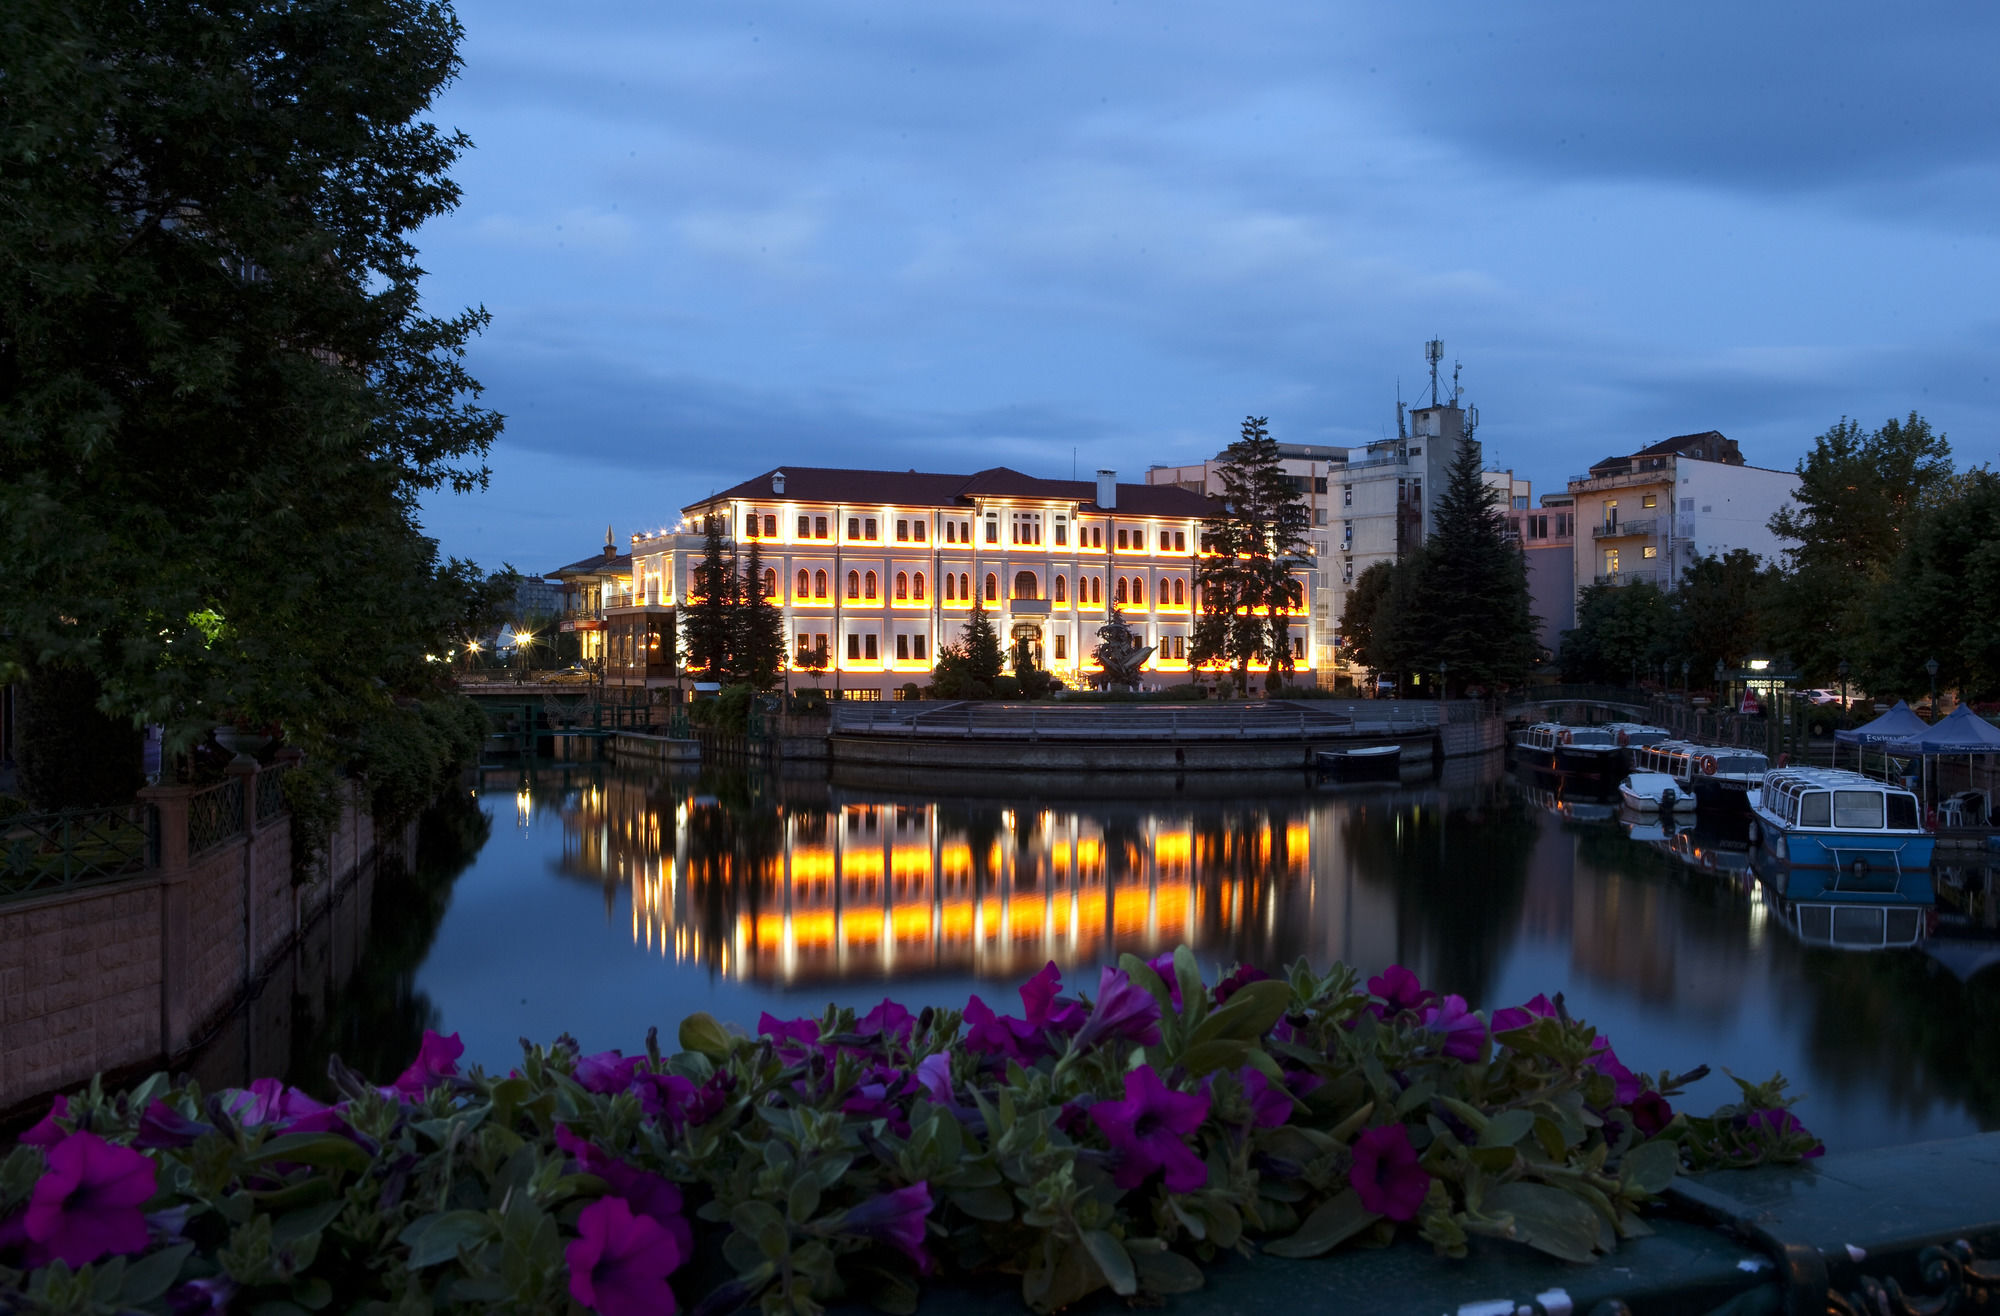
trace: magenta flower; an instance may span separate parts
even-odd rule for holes
[[[1485,1037],[1485,1024],[1477,1014],[1470,1012],[1464,999],[1456,994],[1444,996],[1442,1004],[1425,1008],[1422,1017],[1424,1028],[1444,1034],[1442,1051],[1445,1056],[1465,1062],[1478,1060]]]
[[[1088,1110],[1090,1117],[1120,1157],[1112,1178],[1120,1189],[1136,1188],[1155,1171],[1164,1170],[1166,1187],[1173,1192],[1191,1192],[1206,1184],[1207,1166],[1184,1141],[1205,1121],[1211,1105],[1208,1095],[1181,1093],[1168,1089],[1150,1064],[1125,1074],[1125,1101],[1099,1101]]]
[[[406,1098],[421,1097],[429,1088],[458,1075],[457,1061],[464,1054],[464,1047],[457,1032],[445,1038],[426,1028],[416,1059],[392,1084],[389,1090]]]
[[[55,1121],[68,1117],[68,1104],[66,1096],[59,1094],[54,1097],[49,1112],[20,1136],[19,1143],[49,1149],[69,1135]]]
[[[1674,1113],[1670,1104],[1657,1092],[1648,1090],[1643,1093],[1630,1105],[1634,1123],[1642,1136],[1651,1137],[1662,1131],[1673,1119]]]
[[[868,1081],[855,1085],[844,1098],[841,1107],[844,1114],[863,1120],[883,1119],[898,1136],[907,1137],[910,1131],[909,1121],[904,1112],[904,1099],[911,1094],[916,1085],[915,1079],[908,1073],[876,1065]]]
[[[1301,1097],[1322,1085],[1324,1080],[1310,1073],[1289,1073],[1283,1086],[1274,1084],[1263,1072],[1251,1066],[1244,1066],[1237,1073],[1251,1107],[1254,1124],[1259,1127],[1275,1127],[1287,1122],[1295,1108],[1291,1096]]]
[[[1366,1210],[1399,1222],[1414,1218],[1428,1194],[1431,1176],[1421,1169],[1404,1126],[1398,1123],[1374,1127],[1363,1132],[1354,1144],[1350,1181]]]
[[[1743,1117],[1744,1126],[1750,1131],[1768,1131],[1774,1141],[1790,1136],[1814,1137],[1787,1108],[1774,1108],[1754,1111]],[[1815,1140],[1813,1147],[1802,1154],[1802,1159],[1814,1159],[1824,1154],[1824,1144]]]
[[[1160,1008],[1157,1000],[1120,970],[1107,966],[1101,970],[1098,998],[1094,1009],[1074,1039],[1075,1050],[1084,1050],[1107,1037],[1117,1037],[1147,1045],[1157,1045],[1160,1040],[1159,1028]]]
[[[1435,993],[1425,990],[1414,973],[1401,965],[1392,965],[1381,974],[1369,979],[1367,985],[1371,994],[1380,999],[1383,1005],[1370,1007],[1380,1017],[1387,1013],[1414,1009],[1427,1003],[1435,998]]]
[[[581,1058],[577,1061],[572,1076],[585,1090],[598,1095],[613,1095],[627,1091],[634,1083],[646,1062],[644,1057],[624,1057],[621,1051],[615,1049]]]
[[[327,1111],[328,1107],[295,1088],[291,1088],[275,1077],[253,1080],[248,1089],[228,1089],[218,1094],[229,1113],[247,1128],[274,1123],[286,1124]]]
[[[1614,1100],[1617,1105],[1628,1106],[1637,1100],[1643,1088],[1639,1079],[1619,1061],[1606,1038],[1600,1036],[1593,1039],[1588,1064],[1614,1080]]]
[[[157,1169],[150,1159],[131,1148],[114,1146],[91,1132],[72,1133],[46,1152],[46,1170],[34,1186],[24,1224],[27,1236],[54,1257],[78,1267],[108,1254],[130,1254],[145,1250],[149,1235],[141,1206],[155,1194]]]
[[[225,1276],[218,1275],[190,1281],[173,1290],[167,1297],[173,1316],[221,1316],[228,1311],[239,1286]]]
[[[678,1310],[667,1276],[685,1260],[685,1253],[660,1223],[646,1214],[634,1215],[624,1198],[611,1195],[584,1208],[578,1220],[580,1237],[564,1249],[570,1272],[569,1289],[573,1299],[603,1316],[670,1316]]]
[[[1168,991],[1173,1005],[1177,1010],[1183,1008],[1178,978],[1175,969],[1173,952],[1166,952],[1147,962],[1149,966],[1161,979]]]
[[[1239,966],[1236,971],[1225,977],[1219,982],[1214,990],[1215,1001],[1218,1006],[1224,1003],[1241,988],[1255,982],[1268,980],[1270,975],[1263,970],[1250,966]]]
[[[1052,961],[1020,987],[1019,992],[1023,1003],[1026,1027],[1038,1034],[1048,1028],[1072,1034],[1082,1026],[1086,1015],[1081,1003],[1073,999],[1059,998],[1061,980],[1060,969]]]
[[[963,1016],[968,1026],[963,1043],[967,1050],[986,1055],[994,1055],[1027,1062],[1031,1057],[1023,1051],[1018,1034],[1010,1025],[1013,1021],[997,1014],[976,994],[970,997]]]
[[[692,1254],[692,1233],[690,1224],[682,1214],[683,1200],[677,1185],[663,1177],[638,1168],[601,1149],[559,1124],[555,1128],[555,1140],[559,1148],[573,1159],[581,1171],[605,1181],[609,1195],[622,1199],[635,1214],[649,1218],[666,1230],[683,1260]]]
[[[915,1028],[915,1018],[907,1008],[892,1000],[886,998],[859,1021],[856,1031],[863,1036],[878,1036],[908,1045]]]
[[[950,1061],[946,1054],[939,1052],[926,1057],[916,1066],[916,1078],[934,1102],[950,1106],[955,1104],[955,1096],[951,1087]]]
[[[761,1012],[757,1028],[758,1035],[770,1038],[778,1055],[789,1063],[795,1063],[803,1059],[818,1040],[820,1029],[817,1021],[804,1017],[787,1021],[779,1020],[767,1012]]]
[[[920,1182],[876,1196],[848,1210],[838,1226],[841,1232],[872,1237],[895,1246],[917,1264],[920,1273],[929,1273],[933,1264],[924,1249],[927,1218],[933,1204],[925,1181]]]
[[[132,1145],[139,1149],[185,1148],[204,1134],[216,1131],[214,1125],[194,1120],[164,1101],[156,1098],[149,1103],[143,1113]]]
[[[1539,994],[1524,1006],[1505,1008],[1494,1013],[1491,1022],[1492,1031],[1496,1034],[1530,1026],[1538,1017],[1556,1017],[1556,1008],[1545,994]]]

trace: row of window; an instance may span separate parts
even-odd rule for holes
[[[1037,546],[1043,545],[1041,513],[1014,513],[1011,540],[1014,545]],[[876,517],[852,516],[847,518],[847,542],[880,542],[880,525]],[[829,540],[831,519],[823,515],[800,514],[797,519],[797,540]],[[744,516],[744,537],[775,539],[778,535],[776,514],[750,512]],[[895,523],[895,542],[923,544],[928,542],[928,522],[922,519],[898,518]],[[1119,527],[1114,534],[1117,549],[1143,552],[1147,546],[1147,530],[1142,527]],[[971,521],[947,520],[942,523],[945,544],[972,544]],[[1163,529],[1157,532],[1158,552],[1187,552],[1187,531]],[[1078,547],[1101,548],[1105,545],[1103,526],[1078,527]],[[1056,546],[1068,546],[1068,522],[1059,516],[1053,524],[1053,541]],[[999,544],[999,523],[996,515],[986,520],[984,540],[988,544]]]
[[[846,638],[846,658],[856,661],[875,660],[881,657],[881,636],[870,633],[849,633]],[[929,661],[928,638],[922,634],[898,634],[893,637],[896,660],[901,661]],[[823,660],[829,653],[829,636],[825,633],[810,633],[802,631],[797,633],[797,651],[802,657],[811,651]],[[1171,661],[1181,661],[1187,658],[1188,636],[1162,636],[1159,645],[1159,657]],[[1068,635],[1059,632],[1053,638],[1053,656],[1058,661],[1068,660]],[[1294,636],[1292,640],[1294,658],[1304,660],[1304,637]]]
[[[809,571],[801,567],[795,578],[795,600],[829,598],[829,577],[826,570]],[[900,601],[923,601],[928,597],[925,572],[898,572],[893,577],[893,599]],[[878,599],[878,574],[871,571],[848,571],[846,579],[846,599],[860,601]],[[1145,577],[1116,578],[1113,601],[1121,605],[1145,606],[1147,589]],[[1177,577],[1161,582],[1155,602],[1160,606],[1187,607],[1189,596],[1185,579]],[[945,602],[968,601],[973,597],[970,573],[946,573],[942,576]],[[1098,576],[1077,577],[1078,603],[1103,603],[1103,580]],[[1039,581],[1034,573],[1022,571],[1015,576],[1012,599],[1039,599]],[[779,578],[776,569],[765,569],[761,582],[765,598],[779,598]],[[1052,601],[1068,603],[1068,577],[1057,573],[1052,579]],[[983,581],[985,601],[997,602],[999,598],[999,577],[989,571]]]

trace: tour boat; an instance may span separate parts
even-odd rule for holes
[[[1697,810],[1748,813],[1750,796],[1761,784],[1770,766],[1765,754],[1738,748],[1701,745],[1679,740],[1665,740],[1634,750],[1634,769],[1673,776],[1683,794],[1693,796]]]
[[[1615,778],[1622,773],[1623,751],[1614,732],[1602,726],[1571,726],[1559,723],[1539,723],[1525,729],[1515,737],[1514,745],[1518,757],[1531,765],[1566,775]]]
[[[1936,838],[1923,829],[1920,805],[1914,793],[1844,769],[1784,768],[1769,771],[1752,806],[1751,839],[1771,865],[1768,880],[1779,897],[1795,904],[1847,904],[1931,908],[1935,901],[1930,872]]]
[[[1635,771],[1624,778],[1619,787],[1619,793],[1627,808],[1641,814],[1672,813],[1678,808],[1689,808],[1693,802],[1690,797],[1682,793],[1679,783],[1672,777],[1658,772]]]
[[[1908,948],[1919,944],[1929,935],[1933,925],[1932,910],[1924,906],[1824,901],[1794,901],[1778,899],[1773,901],[1779,924],[1804,944],[1842,950],[1859,951]]]
[[[1318,768],[1333,774],[1346,777],[1399,776],[1402,748],[1400,744],[1382,745],[1319,751],[1315,756]]]
[[[1634,722],[1617,722],[1603,725],[1602,729],[1613,733],[1617,744],[1624,750],[1622,768],[1629,772],[1639,768],[1638,755],[1647,747],[1672,739],[1673,733],[1665,728]]]

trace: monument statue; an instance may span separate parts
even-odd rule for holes
[[[1138,690],[1140,668],[1154,652],[1155,646],[1141,645],[1137,636],[1123,618],[1118,608],[1113,606],[1105,624],[1098,629],[1099,642],[1093,654],[1104,670],[1092,679],[1097,688],[1108,690],[1115,689]]]

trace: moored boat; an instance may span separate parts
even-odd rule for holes
[[[1678,740],[1667,740],[1643,746],[1633,752],[1635,770],[1663,773],[1674,778],[1683,794],[1692,796],[1698,809],[1705,811],[1748,813],[1750,796],[1759,788],[1770,766],[1767,757],[1759,752],[1737,748],[1704,745]]]
[[[1335,775],[1352,778],[1380,776],[1393,778],[1399,775],[1402,753],[1402,745],[1392,744],[1319,751],[1315,756],[1316,765],[1322,770]]]
[[[1517,757],[1530,765],[1566,775],[1615,779],[1622,774],[1623,750],[1612,731],[1600,726],[1572,726],[1559,723],[1538,723],[1516,734],[1514,742]]]
[[[1637,771],[1626,776],[1620,783],[1619,792],[1626,807],[1638,813],[1673,813],[1677,807],[1686,807],[1692,804],[1691,798],[1681,792],[1679,785],[1674,778],[1662,773]]]
[[[1936,839],[1923,828],[1918,800],[1913,793],[1844,769],[1782,768],[1768,772],[1752,805],[1752,839],[1770,866],[1769,880],[1777,895],[1795,905],[1834,904],[1929,909],[1935,904],[1930,872]],[[1855,927],[1855,916],[1842,916]]]

